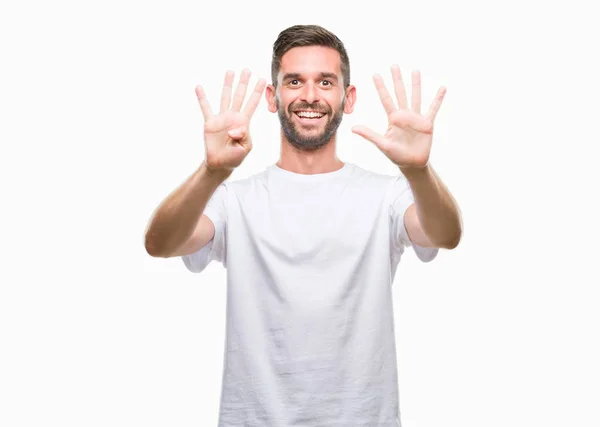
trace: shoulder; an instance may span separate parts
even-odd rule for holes
[[[241,194],[245,193],[249,191],[257,186],[261,186],[266,183],[267,175],[265,170],[261,172],[255,173],[243,178],[229,179],[223,182],[221,185],[223,187],[230,193]]]
[[[397,177],[382,173],[369,170],[354,164],[349,164],[351,171],[349,178],[357,182],[363,183],[369,186],[377,186],[378,188],[385,187],[391,187],[396,179]]]
[[[355,172],[355,176],[357,180],[363,182],[366,186],[379,189],[384,192],[385,199],[391,203],[401,195],[410,192],[410,187],[406,177],[399,172],[395,175],[367,170],[358,166],[354,166]]]
[[[254,204],[259,200],[263,199],[262,195],[268,193],[267,186],[266,173],[264,172],[255,173],[248,176],[239,178],[231,177],[219,185],[214,194],[215,199],[219,199],[223,201],[223,205],[229,210],[235,206],[246,205],[250,202]]]

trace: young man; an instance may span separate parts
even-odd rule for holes
[[[421,261],[432,261],[440,248],[453,249],[461,238],[461,221],[457,204],[428,163],[432,139],[433,121],[443,99],[442,87],[426,116],[420,113],[420,74],[413,72],[412,109],[408,108],[400,70],[392,66],[398,108],[378,75],[374,80],[390,123],[384,136],[359,125],[352,130],[375,144],[400,170],[397,176],[380,175],[341,161],[336,155],[337,129],[344,115],[353,112],[356,90],[350,83],[349,59],[344,46],[336,36],[320,26],[293,26],[281,32],[273,47],[272,86],[260,79],[242,111],[250,72],[244,69],[232,100],[233,72],[227,72],[218,114],[213,113],[201,87],[195,88],[205,120],[205,158],[198,170],[158,208],[146,233],[146,251],[156,257],[181,257],[189,271],[200,272],[214,259],[227,267],[227,331],[219,426],[400,426],[392,296],[392,282],[404,248],[411,246]],[[248,125],[265,88],[269,111],[278,113],[281,124],[281,159],[261,173],[233,182],[227,180],[234,168],[240,165],[253,146]]]

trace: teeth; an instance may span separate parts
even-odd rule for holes
[[[297,115],[301,117],[310,118],[319,118],[323,116],[324,115],[323,113],[311,112],[297,112]]]

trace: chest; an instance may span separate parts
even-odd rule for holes
[[[266,192],[255,194],[251,201],[242,199],[236,208],[231,210],[232,216],[228,220],[230,229],[229,236],[243,236],[242,240],[253,247],[258,252],[274,253],[299,262],[306,260],[331,260],[333,256],[346,258],[364,253],[368,245],[389,233],[389,209],[385,206],[383,192],[365,190],[360,188],[344,188],[336,192],[315,188],[296,189],[288,194],[284,192]]]

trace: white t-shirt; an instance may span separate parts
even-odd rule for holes
[[[214,222],[215,235],[212,241],[195,253],[182,257],[186,267],[193,272],[201,272],[213,259],[222,262],[227,271],[227,319],[224,367],[218,427],[358,426],[400,427],[398,386],[392,296],[392,283],[404,248],[411,246],[420,260],[427,262],[435,258],[439,249],[416,246],[408,239],[403,219],[405,211],[414,201],[409,185],[403,175],[391,176],[374,173],[346,162],[341,169],[333,172],[309,175],[290,172],[273,164],[262,172],[245,179],[220,184],[203,212]]]

